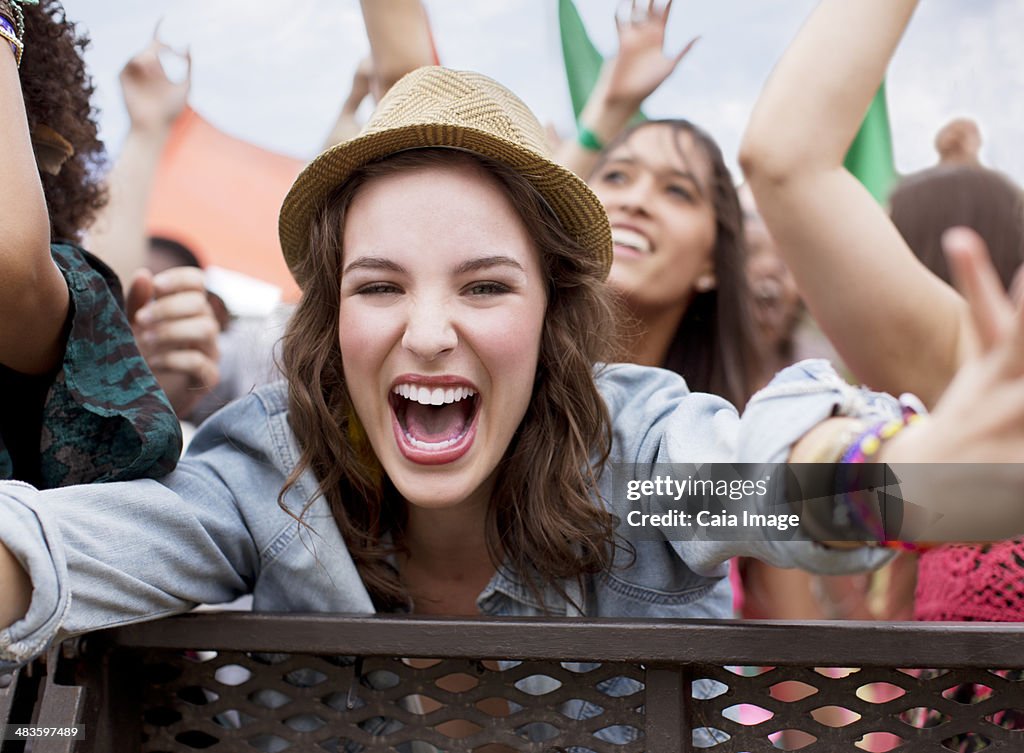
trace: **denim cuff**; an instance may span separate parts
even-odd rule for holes
[[[21,482],[3,482],[0,486],[0,539],[28,572],[33,584],[32,598],[28,612],[22,619],[0,631],[0,672],[7,671],[26,663],[44,651],[56,636],[70,604],[66,564],[58,526],[46,523],[45,516],[31,506],[29,502],[40,494],[34,488]]]

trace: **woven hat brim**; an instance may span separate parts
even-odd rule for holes
[[[543,197],[568,233],[600,263],[603,278],[607,276],[612,260],[611,233],[606,214],[598,198],[578,176],[535,152],[482,130],[469,127],[434,123],[430,124],[412,124],[365,134],[327,150],[307,166],[298,177],[284,200],[279,218],[279,237],[286,262],[301,288],[305,282],[296,275],[297,264],[309,253],[310,228],[325,199],[361,166],[395,153],[415,148],[446,147],[465,150],[491,158],[512,168],[525,177]]]

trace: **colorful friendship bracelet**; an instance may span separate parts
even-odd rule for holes
[[[920,420],[922,416],[905,407],[901,417],[876,423],[858,436],[842,455],[838,470],[837,487],[853,522],[869,532],[879,546],[906,551],[921,551],[930,547],[915,542],[891,541],[886,536],[884,518],[877,504],[876,494],[862,489],[844,490],[856,487],[859,474],[854,473],[856,466],[874,462],[884,443],[908,426]]]
[[[841,464],[873,462],[883,444],[906,427],[920,420],[922,417],[909,408],[904,408],[901,417],[880,422],[873,425],[865,431],[849,446],[840,459]]]

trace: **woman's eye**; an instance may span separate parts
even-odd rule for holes
[[[674,184],[670,184],[666,190],[668,193],[676,197],[681,198],[687,201],[693,201],[693,194],[689,189],[681,185]]]
[[[376,282],[364,285],[359,288],[356,292],[360,295],[380,295],[393,294],[401,292],[398,286],[391,283]]]
[[[609,170],[601,174],[600,179],[601,182],[612,184],[620,184],[626,182],[627,176],[625,172],[621,170],[614,170]]]
[[[466,292],[470,295],[475,296],[487,296],[498,295],[509,292],[510,288],[506,285],[502,283],[490,281],[473,283],[466,288]]]

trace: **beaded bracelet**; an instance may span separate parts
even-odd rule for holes
[[[922,551],[929,547],[914,542],[892,541],[887,538],[884,518],[874,499],[875,495],[857,488],[857,474],[853,473],[855,466],[874,462],[885,442],[889,440],[905,428],[919,421],[922,417],[909,408],[904,408],[901,417],[876,423],[864,432],[849,446],[840,459],[839,474],[842,478],[842,484],[837,477],[837,484],[854,524],[868,530],[879,546],[908,551]]]
[[[15,56],[17,66],[20,67],[23,49],[23,44],[17,35],[13,25],[10,20],[0,14],[0,37],[10,43],[13,52]]]
[[[585,149],[589,151],[599,152],[603,150],[604,146],[600,140],[594,132],[582,124],[578,123],[577,139],[579,144]]]

